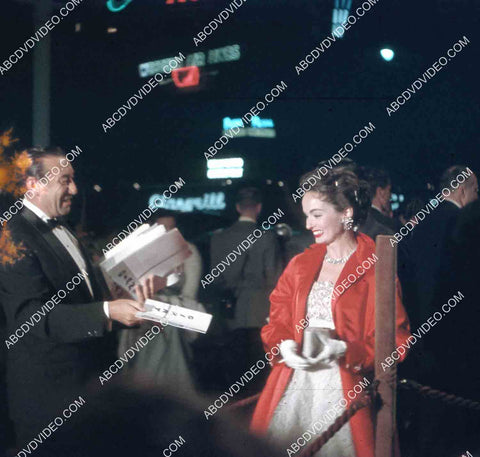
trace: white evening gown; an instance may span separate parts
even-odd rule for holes
[[[327,368],[323,368],[316,371],[295,370],[291,379],[276,409],[269,426],[268,437],[273,442],[287,448],[293,443],[308,429],[313,431],[312,426],[317,420],[324,424],[319,433],[312,433],[312,439],[307,443],[307,447],[330,426],[331,422],[325,416],[332,406],[337,405],[344,398],[343,393],[338,362],[334,362]],[[331,299],[334,286],[330,281],[317,281],[313,285],[307,301],[307,314],[310,326],[334,328],[331,306]],[[356,457],[349,423],[347,423],[316,453],[314,457]],[[336,418],[339,414],[331,411],[328,416]],[[317,425],[317,430],[321,427]]]

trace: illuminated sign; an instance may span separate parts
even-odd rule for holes
[[[184,67],[194,66],[198,67],[202,67],[208,64],[215,64],[235,61],[239,60],[241,56],[240,45],[234,44],[219,48],[208,50],[207,54],[204,52],[197,52],[187,55],[183,63]],[[148,77],[158,73],[164,73],[164,69],[174,57],[170,57],[162,59],[139,64],[138,69],[140,77]]]
[[[262,119],[257,116],[253,116],[251,120],[250,125],[254,128],[274,128],[274,123],[272,119]],[[226,116],[223,120],[223,129],[226,130],[236,127],[243,127],[243,123],[241,118],[232,119]]]
[[[251,137],[276,138],[276,132],[274,128],[274,123],[272,119],[262,119],[257,116],[253,116],[250,123],[250,127],[243,128],[243,122],[241,118],[236,118],[232,119],[226,116],[223,120],[223,133],[224,135],[232,129],[238,127],[242,128],[236,133],[232,131],[235,137],[244,137],[246,136]]]
[[[127,7],[133,0],[108,0],[106,4],[106,5],[109,10],[113,12],[117,12],[121,11]],[[177,3],[187,3],[187,0],[166,0],[165,4],[169,5]],[[188,0],[190,2],[195,2],[198,0]]]
[[[199,69],[195,65],[190,67],[185,67],[178,69],[172,70],[172,79],[175,85],[180,88],[196,86],[199,84],[200,76]]]
[[[107,8],[111,11],[114,12],[118,12],[122,10],[128,6],[128,4],[132,2],[134,0],[108,0],[106,4]]]
[[[244,160],[241,158],[227,158],[225,159],[209,159],[207,162],[207,178],[211,179],[230,178],[239,178],[243,176],[243,171]]]
[[[180,198],[172,197],[167,200],[165,200],[161,194],[153,194],[149,199],[149,206],[154,207],[183,212],[192,212],[196,210],[202,211],[217,210],[222,210],[226,208],[225,197],[225,192],[211,192],[209,193],[205,193],[200,197],[192,197]],[[163,201],[163,205],[157,203]]]
[[[391,207],[392,211],[394,211],[399,208],[400,204],[400,203],[404,202],[405,197],[404,196],[403,194],[398,194],[392,193],[391,196]]]

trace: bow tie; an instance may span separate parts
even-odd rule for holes
[[[61,221],[56,218],[50,218],[52,219],[48,219],[46,222],[49,227],[53,229],[57,227],[64,226],[64,225]]]

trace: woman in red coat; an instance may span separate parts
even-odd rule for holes
[[[302,203],[307,229],[312,230],[316,243],[291,260],[270,297],[271,303],[269,323],[263,327],[261,334],[265,349],[271,352],[273,368],[255,410],[251,426],[253,431],[264,434],[275,443],[285,446],[289,457],[318,434],[322,433],[345,408],[371,381],[374,362],[375,313],[375,244],[368,236],[357,232],[357,227],[365,218],[370,204],[366,184],[350,171],[334,169],[303,196]],[[372,410],[364,407],[317,453],[315,457],[374,457]],[[410,336],[408,319],[401,303],[400,287],[397,279],[396,344],[400,345]],[[302,184],[314,172],[310,172],[301,179]]]

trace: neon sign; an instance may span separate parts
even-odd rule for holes
[[[241,54],[240,45],[234,44],[214,49],[210,49],[207,53],[203,52],[196,52],[187,55],[183,65],[186,67],[193,66],[202,67],[208,64],[216,64],[240,60]],[[171,57],[139,64],[138,69],[140,77],[146,77],[151,76],[159,72],[163,73],[163,68],[174,58]]]
[[[212,159],[208,160],[207,165],[207,179],[230,178],[239,178],[243,176],[244,168],[244,160],[241,158],[228,158],[224,159]]]
[[[133,0],[108,0],[106,4],[107,8],[112,12],[117,12],[121,11],[127,7]],[[188,0],[167,0],[165,2],[166,5],[171,5],[177,3],[187,3],[187,1]],[[193,2],[199,1],[197,0],[189,0],[188,1]]]
[[[187,87],[198,86],[200,78],[199,68],[195,66],[191,66],[172,70],[172,79],[176,87],[182,88]]]
[[[107,8],[111,11],[113,12],[117,12],[121,11],[127,7],[133,0],[108,0],[106,4]]]
[[[275,138],[276,136],[276,132],[274,126],[274,121],[271,119],[262,119],[257,116],[253,116],[250,123],[250,127],[245,127],[241,118],[236,118],[232,119],[228,117],[223,118],[223,135],[232,130],[232,134],[237,138],[242,137]],[[233,131],[234,128],[241,128],[238,132]]]
[[[251,120],[251,126],[254,128],[274,128],[274,123],[272,119],[262,119],[257,116],[253,116]],[[243,124],[242,119],[238,118],[232,119],[226,116],[223,120],[223,129],[226,130],[231,129],[235,127],[243,128]]]
[[[154,194],[149,197],[149,206],[184,212],[191,212],[196,209],[200,211],[217,210],[222,210],[226,208],[225,196],[225,192],[211,192],[209,193],[204,193],[202,197],[195,197],[179,198],[171,197],[170,199],[163,201],[163,206],[159,201],[161,202],[163,197],[161,194]]]

